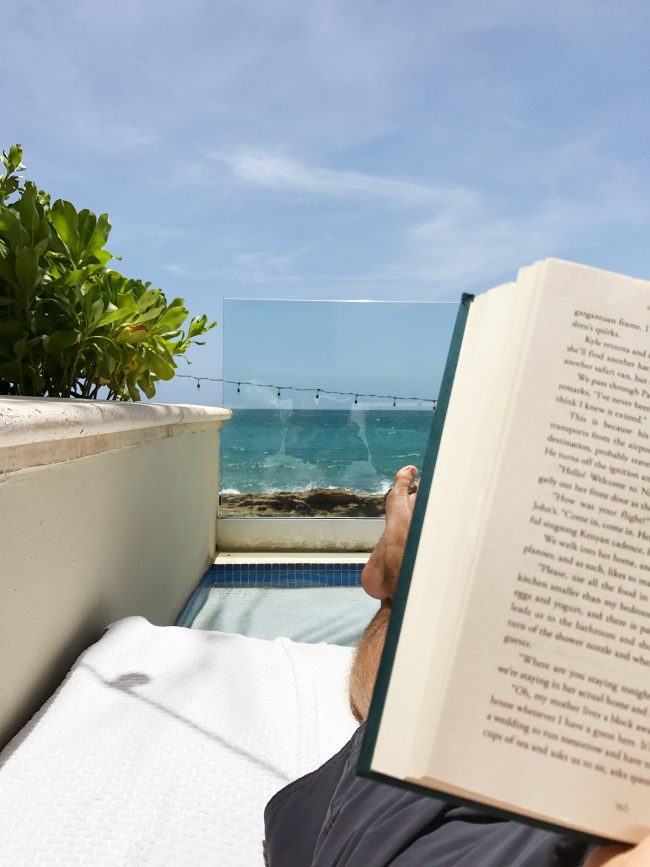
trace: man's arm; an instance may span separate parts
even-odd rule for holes
[[[356,651],[350,675],[349,692],[351,710],[357,721],[361,723],[365,721],[368,714],[378,668],[384,643],[390,615],[390,609],[388,605],[383,604],[379,610],[370,622],[361,639]]]

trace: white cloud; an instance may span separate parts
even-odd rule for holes
[[[13,91],[5,110],[6,142],[23,141],[30,169],[38,170],[49,190],[110,211],[115,227],[110,247],[145,270],[162,259],[167,275],[183,276],[210,302],[220,291],[269,292],[380,297],[453,296],[457,289],[499,281],[530,260],[551,254],[600,259],[594,264],[648,273],[648,168],[642,107],[648,81],[642,38],[648,33],[650,6],[631,0],[625,17],[603,0],[555,0],[535,7],[510,0],[415,3],[406,11],[397,5],[327,0],[318,3],[204,0],[117,0],[109,9],[78,0],[26,1],[6,13],[5,28],[11,35],[0,62]],[[188,227],[182,244],[176,224]]]
[[[325,223],[330,233],[325,244],[323,234],[293,253],[283,234],[259,229],[254,248],[241,249],[210,274],[241,292],[261,295],[279,291],[288,297],[307,292],[319,297],[418,299],[451,298],[464,289],[483,289],[514,276],[519,267],[551,255],[618,269],[611,256],[630,228],[648,223],[650,207],[636,171],[617,158],[603,158],[599,141],[589,136],[565,141],[547,152],[527,196],[513,197],[510,191],[445,187],[433,184],[416,184],[368,174],[316,167],[265,152],[236,151],[231,155],[212,154],[211,158],[227,165],[239,180],[264,191],[297,192],[320,198],[339,196],[364,207],[355,226],[364,226],[351,256],[347,230],[339,232],[336,223]],[[387,199],[389,206],[378,211],[372,200]],[[367,242],[375,226],[380,243]]]
[[[225,163],[239,179],[250,185],[270,189],[307,193],[317,196],[348,197],[370,197],[385,198],[410,203],[437,201],[441,204],[450,205],[469,204],[474,198],[474,194],[463,188],[438,188],[427,185],[356,172],[311,166],[288,158],[261,151],[241,150],[228,155],[212,152],[207,155],[210,159]]]
[[[280,271],[285,272],[293,266],[299,257],[310,251],[314,247],[304,247],[287,253],[275,253],[268,251],[257,251],[241,253],[235,256],[235,263],[245,269],[262,274],[267,273],[269,270],[273,272]]]
[[[491,280],[515,275],[517,269],[538,259],[550,256],[579,258],[581,249],[586,257],[596,248],[603,249],[603,234],[648,218],[650,207],[630,184],[624,184],[614,166],[609,178],[594,186],[588,197],[552,194],[515,213],[501,213],[487,202],[479,202],[476,207],[461,208],[441,214],[408,230],[406,257],[410,262],[410,272],[434,286],[446,285],[460,287],[481,280],[488,289]]]

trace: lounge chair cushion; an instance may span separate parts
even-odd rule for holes
[[[0,836],[3,862],[8,864],[125,865],[262,865],[263,809],[269,798],[286,783],[317,767],[344,744],[357,726],[347,706],[347,680],[352,648],[323,644],[298,644],[282,637],[273,641],[176,627],[155,627],[140,617],[130,617],[112,625],[101,639],[80,657],[55,695],[0,755]]]

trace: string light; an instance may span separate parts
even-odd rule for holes
[[[212,377],[199,377],[189,374],[176,374],[177,378],[184,378],[195,379],[198,390],[202,381],[214,382],[238,386],[235,391],[240,395],[242,385],[258,388],[268,388],[276,391],[279,399],[282,391],[303,392],[315,392],[315,401],[319,400],[321,394],[339,397],[354,397],[354,404],[358,406],[359,398],[370,398],[388,400],[392,400],[392,406],[397,407],[397,401],[415,401],[423,403],[431,403],[434,411],[437,405],[437,399],[429,397],[360,393],[326,389],[318,387],[306,387],[287,385],[277,385],[246,381],[241,381]]]

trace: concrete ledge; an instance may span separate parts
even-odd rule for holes
[[[148,404],[70,399],[5,397],[0,399],[0,474],[74,459],[177,435],[181,430],[185,433],[210,426],[217,429],[232,415],[228,409],[188,405]]]
[[[158,625],[172,624],[215,554],[215,523],[219,484],[219,430],[230,411],[205,407],[4,397],[0,402],[0,640],[0,747],[28,718],[59,684],[75,658],[114,620],[138,613]]]

